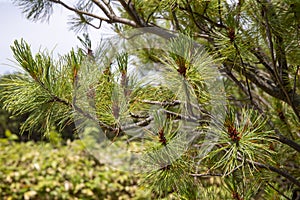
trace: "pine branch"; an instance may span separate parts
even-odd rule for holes
[[[174,112],[167,110],[163,109],[165,110],[161,110],[166,114],[172,116],[176,118],[180,118],[179,119],[188,121],[193,122],[199,122],[201,119],[196,118],[190,115],[188,116]]]
[[[141,100],[140,102],[148,104],[163,106],[173,106],[180,105],[182,102],[179,100],[175,100],[170,102],[166,101],[161,102],[159,101],[145,100]]]
[[[281,134],[280,134],[278,130],[277,131],[275,130],[277,132],[277,136],[276,134],[277,137],[273,137],[271,136],[269,137],[278,141],[291,147],[299,153],[300,153],[300,144],[297,143],[292,140],[289,139]]]
[[[300,121],[300,109],[297,109],[300,104],[300,99],[298,103],[297,101],[292,101],[289,93],[286,89],[286,87],[283,81],[280,77],[280,75],[277,68],[275,56],[275,52],[272,38],[272,34],[268,16],[268,10],[265,4],[269,5],[269,7],[273,6],[268,4],[271,2],[265,2],[267,1],[261,2],[258,0],[258,2],[262,4],[262,16],[265,20],[266,29],[268,42],[269,42],[269,47],[271,55],[273,67],[275,73],[275,77],[278,84],[279,84],[280,88],[283,93],[284,98],[287,103],[291,106],[294,112]]]
[[[138,26],[139,27],[146,27],[148,26],[143,18],[138,14],[132,1],[131,0],[127,3],[126,4],[125,0],[118,0],[126,11],[128,13]]]
[[[271,66],[272,66],[272,64],[267,55],[258,47],[256,48],[254,48],[250,49],[250,51],[258,60],[269,72],[272,76],[273,80],[275,77],[275,73]]]
[[[110,4],[110,0],[106,2],[105,0],[101,0],[105,5],[107,8],[107,9],[103,6],[101,2],[97,0],[92,0],[92,2],[94,2],[105,14],[105,15],[109,17],[111,15],[116,15],[111,5]]]
[[[276,173],[284,177],[288,180],[293,183],[299,187],[300,187],[300,181],[299,181],[292,175],[285,171],[283,171],[273,166],[266,164],[265,164],[251,160],[245,158],[240,156],[239,154],[236,158],[237,160],[242,162],[246,162],[254,167],[254,168],[257,167],[264,169],[266,169]],[[219,145],[218,145],[221,150],[226,153],[229,151],[223,148]]]
[[[162,101],[145,100],[137,100],[140,102],[153,105],[157,105],[165,107],[170,106],[175,106],[184,104],[186,103],[179,100],[175,100],[168,102],[170,101],[164,101],[160,102]],[[210,115],[211,114],[207,111],[199,107],[199,105],[196,105],[192,103],[189,104],[192,106],[196,109],[203,113],[208,114],[206,115]]]
[[[293,90],[292,95],[292,100],[295,101],[295,97],[297,84],[297,77],[300,67],[300,65],[298,65],[296,69],[296,71],[294,77],[293,89],[292,92]]]
[[[172,6],[171,11],[171,13],[175,23],[174,22],[175,28],[176,31],[180,31],[181,30],[177,16],[176,11],[177,3],[176,3]]]
[[[238,67],[234,67],[234,66],[231,61],[227,62],[223,62],[223,64],[227,70],[227,71],[231,71],[229,69],[233,68],[244,75],[245,76],[252,82],[265,92],[270,95],[287,103],[292,107],[297,117],[300,112],[296,108],[300,106],[300,95],[296,94],[295,93],[294,100],[291,104],[291,97],[293,93],[289,94],[287,94],[286,89],[282,90],[279,88],[270,84],[261,77],[256,73],[255,74],[255,70],[252,71],[248,70],[242,70]],[[251,65],[251,68],[255,69],[255,67]]]
[[[211,173],[197,174],[192,174],[194,173],[190,174],[191,176],[196,177],[213,177],[217,176],[220,177],[224,176],[224,174],[220,174],[216,173],[218,174]]]
[[[62,5],[64,7],[69,10],[81,15],[86,15],[92,17],[96,19],[99,19],[100,21],[104,21],[110,24],[115,23],[119,23],[127,25],[134,27],[137,27],[137,25],[134,21],[126,19],[127,18],[122,18],[115,15],[111,14],[103,7],[101,10],[105,13],[108,18],[105,18],[98,15],[96,15],[92,13],[81,10],[75,9],[77,8],[72,7],[65,3],[60,0],[50,0],[51,2]]]
[[[273,127],[276,133],[276,136],[278,137],[271,136],[269,137],[276,140],[280,142],[289,146],[294,149],[298,152],[300,152],[300,145],[297,143],[287,138],[281,134],[280,133],[274,126],[274,125],[269,119],[269,125],[270,123],[272,128]],[[229,77],[234,81],[237,86],[239,86],[242,91],[246,94],[248,93],[247,89],[245,88],[241,82],[237,80],[237,78],[231,73],[232,72],[227,70],[226,72]],[[255,99],[260,99],[260,97],[255,94],[253,94],[255,98],[254,99],[253,104],[257,110],[259,110],[261,114],[265,115],[263,109],[258,106],[259,104],[255,102]]]
[[[246,159],[247,164],[248,163],[256,167],[260,167],[259,168],[271,170],[271,171],[276,173],[284,177],[299,187],[300,187],[300,181],[299,181],[293,176],[287,172],[281,170],[275,167],[270,165],[264,164],[257,162]],[[237,159],[241,161],[244,160],[245,160],[245,159],[239,158]]]
[[[197,12],[193,12],[190,7],[188,3],[187,8],[182,7],[178,7],[181,9],[179,10],[185,11],[191,14],[191,15],[195,15],[200,18],[203,19],[209,23],[214,27],[223,28],[223,29],[227,29],[227,27],[223,24],[220,23],[220,24],[214,21],[208,17],[204,15]],[[194,19],[194,23],[196,20],[197,19]],[[203,30],[202,28],[199,30]],[[207,31],[206,29],[205,31]]]
[[[292,199],[288,197],[282,192],[277,189],[271,184],[267,182],[267,186],[268,185],[279,194],[289,200],[293,200]]]
[[[238,47],[235,42],[234,40],[233,43],[236,51],[241,63],[242,67],[242,71],[245,75],[246,72],[246,69],[242,56]],[[253,100],[250,87],[249,85],[249,81],[247,76],[245,76],[246,78],[246,82],[248,94],[251,102],[253,101]]]
[[[136,123],[130,124],[125,126],[121,126],[119,129],[123,131],[124,131],[138,127],[148,125],[154,118],[151,116],[147,117],[146,119]]]

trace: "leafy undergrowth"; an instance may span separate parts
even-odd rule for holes
[[[49,143],[35,143],[31,142],[23,143],[17,143],[3,139],[0,139],[0,199],[65,199],[150,199],[150,194],[141,189],[138,185],[140,179],[136,176],[132,175],[128,172],[123,172],[115,170],[101,164],[87,153],[80,141],[69,142],[66,146],[54,146]]]

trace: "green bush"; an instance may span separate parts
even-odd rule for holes
[[[94,199],[146,199],[150,198],[150,194],[138,188],[139,181],[138,176],[131,175],[127,172],[117,171],[103,165],[96,160],[85,151],[81,141],[77,140],[70,142],[64,146],[54,146],[49,143],[35,143],[31,142],[23,143],[17,143],[4,139],[0,139],[0,199]]]

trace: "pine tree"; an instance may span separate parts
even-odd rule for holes
[[[95,146],[94,153],[104,148],[107,154],[115,157],[108,158],[106,162],[129,159],[127,152],[118,150],[127,148],[141,158],[132,169],[143,168],[144,180],[143,185],[151,190],[156,198],[167,198],[171,194],[180,199],[295,199],[300,186],[299,175],[300,88],[299,83],[300,74],[299,21],[300,3],[296,0],[266,0],[230,1],[214,0],[208,1],[140,0],[128,1],[123,0],[113,1],[79,1],[75,4],[69,4],[59,0],[14,0],[15,4],[20,7],[28,19],[35,21],[49,19],[56,4],[74,12],[74,17],[70,20],[71,29],[78,31],[88,31],[87,27],[100,28],[102,23],[108,23],[119,36],[140,45],[167,41],[168,46],[165,50],[154,48],[141,48],[128,52],[111,53],[116,44],[104,42],[92,52],[91,42],[86,34],[81,41],[85,49],[72,50],[69,54],[55,61],[44,51],[33,55],[28,44],[23,40],[15,42],[12,48],[17,63],[24,69],[24,73],[2,80],[0,91],[4,99],[5,108],[17,115],[31,113],[23,125],[23,130],[43,129],[47,134],[53,125],[63,126],[73,121],[77,124],[77,132],[82,132],[84,136],[96,138],[101,146]],[[149,42],[134,34],[124,34],[135,28],[144,28],[143,31],[156,35],[155,40]],[[213,91],[220,86],[216,84],[216,77],[224,82],[225,91]],[[148,82],[151,78],[159,84]],[[103,155],[98,154],[99,160],[103,159]],[[154,72],[160,76],[149,76]],[[135,74],[129,70],[134,68]],[[222,98],[226,92],[226,100]],[[121,164],[111,162],[116,166]]]

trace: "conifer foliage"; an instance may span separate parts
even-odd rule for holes
[[[300,179],[300,128],[300,42],[300,3],[296,0],[239,0],[235,1],[215,0],[206,1],[186,0],[117,0],[113,1],[99,0],[84,0],[71,3],[61,0],[14,0],[15,4],[19,6],[28,19],[36,21],[49,19],[56,5],[73,12],[69,25],[72,30],[88,32],[88,28],[100,29],[103,23],[108,23],[121,39],[128,40],[137,37],[134,41],[141,44],[138,34],[125,35],[131,29],[140,28],[168,42],[169,48],[140,48],[128,51],[112,53],[111,43],[102,41],[98,48],[93,49],[87,33],[79,40],[84,45],[55,61],[48,52],[39,52],[34,56],[29,45],[24,40],[16,41],[11,47],[17,64],[23,69],[22,73],[1,80],[1,92],[5,108],[15,115],[30,113],[21,130],[33,130],[42,129],[47,135],[53,125],[61,127],[75,121],[78,132],[97,134],[99,148],[105,147],[107,154],[113,155],[118,148],[127,148],[139,155],[138,167],[142,166],[144,178],[143,186],[152,191],[154,198],[164,198],[171,194],[178,199],[297,199],[299,195]],[[224,91],[213,90],[218,87],[215,81],[224,83]],[[91,122],[101,129],[96,132],[90,126]],[[155,77],[153,73],[160,74],[160,81]],[[148,79],[157,80],[155,84]],[[114,166],[121,164],[115,161]],[[125,156],[122,161],[130,158]]]

